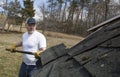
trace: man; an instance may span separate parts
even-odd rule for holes
[[[14,45],[10,48],[11,52],[14,52],[14,50],[17,46],[18,47],[22,46],[23,47],[23,51],[33,52],[34,54],[35,55],[23,54],[23,62],[22,62],[19,74],[19,77],[31,77],[31,72],[35,69],[36,65],[37,58],[39,57],[40,53],[42,53],[46,48],[46,40],[45,36],[37,31],[36,30],[36,22],[34,18],[28,18],[26,22],[26,24],[27,32],[24,33],[22,37],[22,41],[19,43],[15,45]]]

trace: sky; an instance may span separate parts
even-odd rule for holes
[[[37,20],[41,19],[39,20],[43,20],[43,16],[39,9],[39,6],[42,6],[44,2],[44,4],[45,4],[47,0],[34,0],[34,9],[36,10],[35,13],[35,17]]]

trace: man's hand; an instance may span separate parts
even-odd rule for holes
[[[41,50],[36,52],[35,51],[34,55],[36,59],[39,59],[40,58],[40,54],[44,51]]]
[[[6,49],[9,49],[11,51],[9,52],[14,52],[14,51],[17,46],[15,44]]]

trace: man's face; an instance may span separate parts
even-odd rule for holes
[[[36,29],[36,25],[34,24],[27,24],[26,26],[28,33],[32,34]]]

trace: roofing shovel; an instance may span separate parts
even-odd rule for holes
[[[34,55],[34,53],[32,52],[25,51],[17,50],[13,50],[13,52],[16,52],[26,54]],[[10,49],[6,49],[6,51],[10,51]]]

